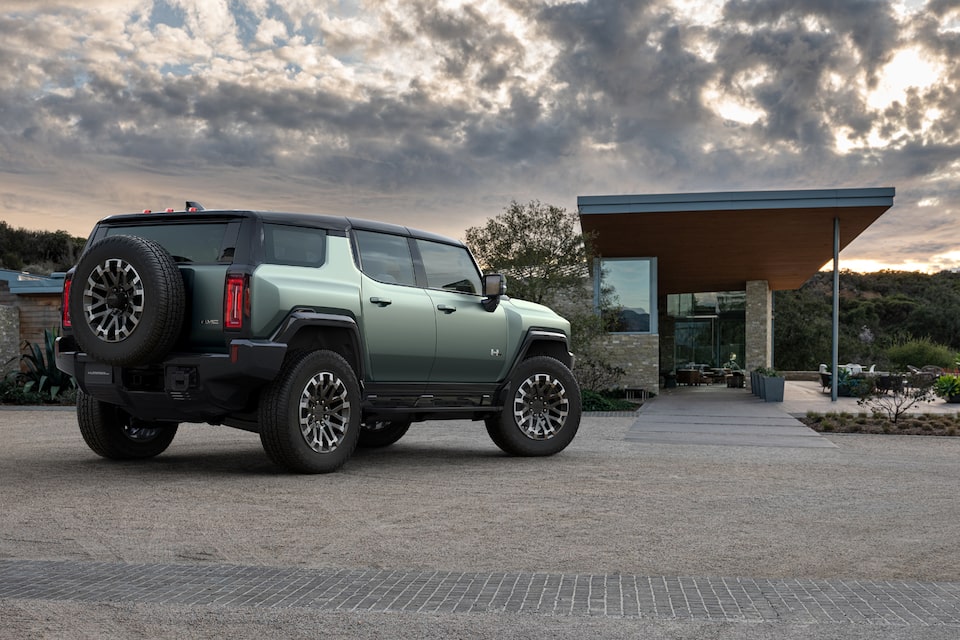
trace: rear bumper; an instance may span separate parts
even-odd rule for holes
[[[230,414],[242,413],[255,405],[256,396],[264,385],[275,378],[281,369],[287,348],[285,344],[263,341],[233,340],[226,354],[171,353],[159,363],[135,367],[112,366],[94,360],[80,350],[71,336],[57,338],[55,354],[58,368],[74,376],[81,390],[98,400],[121,407],[133,416],[146,420],[218,422]]]

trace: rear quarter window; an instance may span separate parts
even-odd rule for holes
[[[262,241],[264,256],[264,262],[272,264],[319,267],[323,265],[325,256],[326,231],[322,229],[275,224],[264,224],[262,231]]]

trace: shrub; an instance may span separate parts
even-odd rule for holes
[[[603,390],[617,386],[625,373],[623,369],[607,362],[600,356],[591,354],[582,358],[578,357],[575,366],[574,372],[582,389],[599,393]]]
[[[610,397],[604,394],[589,390],[583,390],[581,394],[583,411],[628,411],[637,409],[637,404],[624,400]]]
[[[24,341],[24,352],[20,358],[22,370],[8,374],[0,390],[0,401],[13,404],[40,404],[44,402],[57,401],[62,394],[75,389],[76,385],[74,378],[55,367],[55,343],[58,331],[47,329],[44,333],[44,347]]]
[[[886,354],[890,361],[897,370],[905,371],[910,365],[919,367],[927,365],[931,365],[943,368],[951,368],[956,360],[953,350],[948,346],[935,343],[928,338],[920,338],[918,339],[911,339],[892,346],[888,348]]]
[[[935,382],[933,386],[934,393],[938,396],[944,399],[948,399],[953,396],[960,396],[960,375],[948,374],[942,374]]]

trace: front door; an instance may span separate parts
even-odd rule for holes
[[[501,306],[492,312],[483,309],[480,273],[465,247],[427,240],[417,239],[415,244],[421,260],[428,293],[436,313],[437,349],[434,367],[430,379],[430,383],[465,383],[498,381],[507,368],[507,322],[505,312]]]

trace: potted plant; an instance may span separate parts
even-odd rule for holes
[[[765,369],[762,382],[763,386],[763,399],[767,402],[782,402],[784,397],[785,376],[780,375],[775,369]]]
[[[935,394],[950,403],[960,403],[960,375],[954,374],[942,374],[936,380],[933,387]]]

